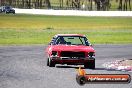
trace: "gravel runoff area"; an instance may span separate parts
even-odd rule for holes
[[[126,17],[131,16],[132,16],[132,11],[88,11],[74,10],[60,10],[46,9],[22,9],[14,8],[16,13],[25,14],[31,14],[46,15],[54,15],[69,16],[128,16]]]
[[[78,85],[76,81],[76,76],[77,72],[76,68],[80,67],[79,66],[69,65],[71,66],[63,65],[57,65],[56,67],[52,68],[46,66],[46,60],[47,58],[45,53],[46,45],[30,45],[32,46],[27,45],[23,45],[21,46],[0,46],[0,88],[132,88],[132,82],[128,84],[87,84],[83,86]],[[132,57],[132,45],[94,45],[93,47],[95,48],[96,52],[96,69],[94,70],[86,69],[86,72],[89,74],[130,74],[132,77],[132,73],[130,72],[118,71],[105,69],[102,65],[103,63],[117,60],[128,59]]]

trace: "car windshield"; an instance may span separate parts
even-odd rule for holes
[[[10,6],[6,6],[5,9],[10,9],[11,7]]]
[[[82,45],[89,46],[89,43],[86,37],[78,36],[58,36],[55,42],[55,45],[58,44],[56,45],[60,44],[73,45]]]

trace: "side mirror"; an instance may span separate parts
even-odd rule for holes
[[[95,45],[90,44],[89,46],[93,47]]]

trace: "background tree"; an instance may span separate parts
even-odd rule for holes
[[[51,6],[50,0],[45,0],[45,1],[47,8],[49,8],[50,10]]]
[[[122,0],[119,1],[119,5],[118,9],[121,10],[122,10]]]
[[[129,8],[131,12],[131,0],[129,0]]]

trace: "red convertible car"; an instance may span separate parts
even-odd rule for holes
[[[47,59],[47,66],[51,67],[55,67],[56,64],[60,64],[64,65],[62,64],[73,65],[84,65],[85,69],[86,68],[94,69],[95,67],[95,51],[88,40],[85,36],[86,35],[76,34],[58,34],[56,35],[55,35],[49,44],[49,46],[48,46],[46,51],[47,51],[48,58]]]

